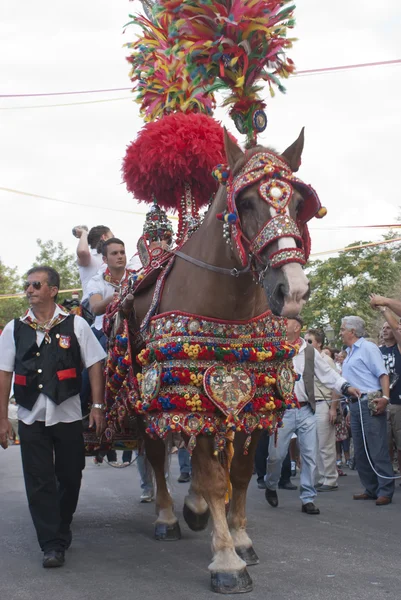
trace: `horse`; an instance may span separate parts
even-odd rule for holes
[[[300,237],[288,232],[288,236],[277,234],[273,240],[269,238],[269,224],[279,211],[260,197],[259,183],[251,183],[239,192],[235,200],[242,238],[249,260],[245,267],[237,249],[222,233],[221,215],[227,207],[227,190],[224,184],[220,186],[199,228],[176,253],[175,260],[165,280],[157,314],[179,311],[225,321],[245,322],[255,318],[269,310],[275,315],[291,318],[299,314],[309,295],[309,284],[299,260],[291,258],[291,252],[299,257]],[[236,432],[233,442],[233,453],[229,475],[232,488],[232,494],[227,517],[225,498],[227,489],[228,461],[216,455],[213,436],[199,435],[192,456],[192,480],[184,505],[184,519],[192,530],[205,529],[210,514],[213,522],[212,548],[213,558],[209,566],[213,591],[223,593],[237,593],[250,591],[253,583],[245,566],[258,563],[258,558],[246,529],[246,494],[253,470],[255,452],[260,433],[258,428],[251,435],[248,451],[244,453],[246,433]],[[154,470],[157,487],[156,503],[158,514],[155,529],[157,539],[177,540],[180,536],[178,520],[173,510],[173,502],[168,490],[165,478],[165,445],[163,440],[145,436],[146,455]],[[258,146],[245,152],[225,133],[225,151],[234,187],[239,176],[252,158],[267,151],[293,172],[298,171],[304,144],[303,129],[300,136],[283,154]],[[135,294],[135,308],[130,325],[131,330],[137,330],[148,311],[155,291],[153,285]],[[283,214],[295,223],[305,201],[299,186],[294,185]],[[266,237],[257,256],[250,241],[255,239],[263,229]],[[274,269],[274,256],[289,251],[289,257]]]

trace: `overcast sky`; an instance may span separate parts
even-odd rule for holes
[[[2,226],[0,257],[9,266],[17,266],[21,273],[30,266],[36,253],[36,238],[61,240],[72,252],[77,244],[70,230],[75,224],[108,225],[117,236],[125,240],[128,253],[133,254],[144,218],[126,211],[145,211],[146,206],[137,204],[121,182],[120,168],[126,145],[135,138],[142,124],[136,105],[129,98],[112,102],[74,106],[1,111],[0,186],[88,205],[92,208],[31,198],[0,191]],[[315,187],[329,212],[324,220],[311,222],[312,253],[340,247],[357,239],[378,239],[381,234],[366,230],[334,230],[336,226],[394,222],[401,204],[399,192],[399,163],[401,66],[385,66],[321,75],[295,77],[287,83],[287,95],[278,94],[268,104],[268,127],[259,140],[282,151],[297,137],[302,126],[306,125],[306,141],[300,177]],[[134,38],[133,31],[122,32],[129,13],[140,9],[140,3],[126,0],[42,0],[38,2],[5,0],[0,5],[0,94],[15,94],[126,87],[130,85],[123,43]],[[294,33],[299,40],[290,54],[299,70],[401,58],[400,28],[401,6],[399,0],[382,0],[379,5],[371,0],[299,0],[296,12],[297,23]],[[0,108],[130,97],[128,91],[102,94],[42,98],[0,99]],[[235,131],[226,113],[219,111],[215,115]]]

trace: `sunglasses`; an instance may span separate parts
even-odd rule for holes
[[[23,290],[26,292],[31,285],[35,290],[40,290],[41,288],[46,282],[34,281],[25,281],[23,285]]]

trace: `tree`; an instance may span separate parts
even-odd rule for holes
[[[74,255],[68,252],[67,250],[61,242],[56,243],[52,240],[44,241],[37,239],[37,243],[39,247],[39,253],[36,257],[33,266],[45,265],[52,267],[58,271],[60,278],[61,289],[73,289],[81,287],[78,269]]]
[[[5,266],[0,259],[0,295],[10,295],[22,292],[21,291],[21,285],[19,276],[16,269]],[[26,309],[26,304],[23,298],[11,298],[9,299],[0,299],[0,327],[3,328],[6,323],[24,313]]]
[[[309,264],[307,273],[311,286],[311,297],[303,310],[302,315],[308,327],[326,327],[330,324],[334,329],[338,339],[339,330],[342,318],[347,315],[357,315],[364,319],[371,337],[376,334],[378,318],[377,312],[370,307],[369,300],[369,295],[374,292],[386,296],[391,296],[399,289],[401,274],[401,257],[399,244],[395,243],[393,247],[387,246],[382,249],[375,246],[341,253],[336,257],[330,258],[325,261],[316,260]],[[354,242],[352,246],[361,244],[365,242]]]

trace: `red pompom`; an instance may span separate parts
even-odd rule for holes
[[[174,113],[154,122],[146,124],[139,134],[137,139],[128,146],[122,167],[123,175],[128,191],[132,192],[137,200],[152,202],[153,196],[161,207],[172,210],[178,208],[177,197],[182,193],[185,183],[190,186],[198,208],[208,205],[212,195],[216,192],[218,184],[211,174],[217,164],[224,162],[225,157],[223,129],[214,119],[201,113],[192,114]]]

